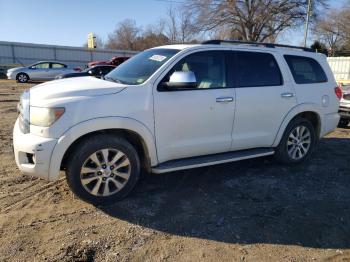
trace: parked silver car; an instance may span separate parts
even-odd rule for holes
[[[35,81],[46,81],[54,79],[57,75],[71,73],[72,73],[78,70],[73,68],[65,64],[59,62],[51,61],[41,61],[26,67],[20,67],[14,68],[7,70],[7,78],[10,79],[16,80],[19,82],[24,83],[30,81],[30,80]]]

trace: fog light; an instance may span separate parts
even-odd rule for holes
[[[26,153],[27,160],[29,164],[35,164],[35,155],[30,153]]]

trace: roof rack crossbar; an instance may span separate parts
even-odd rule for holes
[[[255,42],[249,41],[231,40],[210,40],[200,43],[203,44],[212,44],[216,45],[228,43],[226,44],[245,44],[257,46],[264,46],[268,48],[282,47],[287,48],[300,49],[304,51],[311,52],[315,52],[315,50],[313,49],[304,47],[287,45],[270,43]]]

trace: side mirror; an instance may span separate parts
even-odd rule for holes
[[[194,72],[190,71],[185,71],[187,72],[181,71],[175,71],[170,77],[169,82],[167,82],[163,83],[165,87],[166,87],[169,89],[180,89],[191,88],[195,88],[197,87],[197,83],[196,78]]]

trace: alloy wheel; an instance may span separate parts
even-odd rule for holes
[[[27,82],[27,76],[24,74],[20,74],[18,77],[18,81],[23,83]]]
[[[306,156],[310,148],[311,144],[311,135],[310,130],[305,126],[302,125],[295,127],[291,132],[287,140],[287,148],[289,157],[293,159],[293,160],[297,160],[301,159]]]
[[[80,172],[80,179],[81,183],[87,192],[95,196],[104,196],[102,197],[110,196],[116,193],[122,189],[126,184],[130,176],[131,168],[130,162],[128,157],[124,153],[119,150],[114,149],[110,148],[106,148],[95,152],[92,154],[85,160]]]

